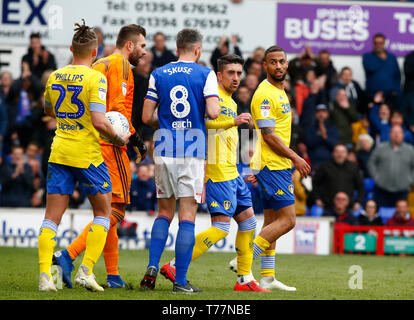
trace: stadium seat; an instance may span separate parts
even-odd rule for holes
[[[395,207],[379,207],[378,214],[381,218],[384,224],[386,224],[386,221],[394,215],[395,211]]]
[[[368,199],[369,200],[373,199],[373,192],[375,185],[375,181],[371,178],[364,178],[364,183],[365,197],[364,201],[365,203]]]
[[[319,217],[323,215],[323,208],[317,205],[313,205],[311,208],[310,212],[310,216],[317,217]]]
[[[360,214],[363,208],[362,205],[358,210],[352,211],[352,214],[356,217],[358,217]]]

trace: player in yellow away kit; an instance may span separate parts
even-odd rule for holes
[[[52,279],[51,270],[53,251],[56,244],[56,238],[57,230],[63,214],[67,207],[69,198],[78,182],[82,192],[86,194],[92,205],[94,218],[87,237],[85,255],[75,277],[76,284],[95,291],[103,291],[103,288],[96,283],[93,268],[100,256],[104,247],[109,227],[109,217],[111,213],[111,180],[106,166],[102,157],[99,142],[100,134],[110,139],[117,145],[121,146],[127,144],[130,133],[126,134],[122,137],[118,136],[105,116],[107,82],[105,76],[89,68],[97,55],[97,36],[84,22],[83,26],[77,24],[70,49],[73,53],[73,64],[54,71],[48,79],[45,92],[45,114],[57,118],[57,127],[50,154],[47,176],[47,188],[46,211],[40,230],[38,240],[38,246],[40,273],[38,287],[40,291],[57,291]]]
[[[218,80],[219,98],[221,109],[220,115],[214,120],[207,119],[206,124],[208,131],[208,146],[205,184],[206,200],[211,217],[212,227],[196,235],[192,258],[194,260],[201,256],[213,245],[227,236],[230,228],[230,223],[232,216],[238,224],[238,230],[236,238],[236,245],[238,272],[238,277],[234,291],[248,291],[269,292],[258,285],[250,272],[253,258],[253,240],[256,227],[256,219],[253,211],[250,191],[237,170],[238,131],[237,126],[250,123],[251,115],[245,112],[237,117],[237,105],[232,98],[232,94],[236,91],[240,83],[244,61],[239,55],[231,54],[221,57],[218,61],[218,71],[217,76]],[[173,282],[175,281],[175,260],[164,264],[160,271],[162,275]]]
[[[93,64],[92,68],[105,76],[108,82],[106,112],[117,111],[124,115],[129,121],[131,135],[130,140],[134,148],[141,148],[138,144],[140,139],[131,122],[134,83],[131,65],[136,65],[141,57],[146,54],[145,48],[146,44],[146,30],[141,26],[132,24],[123,26],[118,33],[115,52],[110,56],[100,59]],[[126,207],[130,202],[130,194],[131,178],[130,165],[126,146],[118,147],[101,139],[100,142],[102,155],[109,172],[112,184],[112,194],[110,224],[106,243],[103,251],[103,255],[107,272],[106,286],[113,288],[121,288],[127,286],[120,276],[118,269],[118,245],[117,224],[124,219]],[[65,250],[54,252],[54,263],[62,267],[63,281],[67,287],[72,288],[71,275],[74,259],[85,250],[86,239],[90,225],[89,223]],[[139,160],[144,154],[137,150]],[[141,141],[141,145],[145,146]]]
[[[253,96],[251,104],[251,111],[255,127],[260,133],[251,163],[251,168],[263,192],[264,223],[261,231],[254,241],[254,259],[261,256],[261,279],[260,284],[263,288],[295,291],[296,288],[287,286],[275,279],[275,245],[277,239],[291,230],[295,225],[295,207],[294,188],[292,180],[292,164],[304,178],[310,173],[310,167],[306,161],[289,148],[291,136],[291,111],[289,101],[284,90],[284,80],[287,73],[288,63],[286,54],[282,48],[277,46],[272,46],[265,51],[264,65],[268,77],[260,83]]]

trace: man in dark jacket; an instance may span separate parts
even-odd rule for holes
[[[40,34],[38,33],[32,33],[30,36],[30,46],[26,55],[23,55],[22,62],[27,62],[30,67],[30,71],[40,80],[44,71],[49,70],[56,70],[57,67],[54,55],[47,50],[45,48],[41,43]]]
[[[316,118],[312,126],[309,126],[305,131],[305,139],[308,152],[312,164],[312,168],[315,169],[320,165],[325,162],[331,159],[332,152],[334,147],[338,140],[338,134],[336,128],[330,123],[329,119],[329,113],[327,107],[323,104],[319,104],[316,108]]]
[[[338,129],[339,142],[345,144],[348,148],[352,147],[352,134],[353,134],[351,126],[352,123],[358,121],[358,114],[355,105],[350,102],[347,95],[345,89],[338,89],[335,100],[333,102],[333,107],[331,111],[331,118],[332,124]]]
[[[373,38],[373,51],[363,54],[363,67],[365,71],[366,83],[366,91],[371,98],[373,98],[376,92],[380,91],[384,92],[384,96],[388,102],[389,100],[393,107],[399,104],[397,102],[401,92],[400,84],[401,82],[401,74],[397,60],[395,55],[389,52],[385,48],[385,36],[381,34],[376,34]]]
[[[333,154],[333,159],[321,165],[316,172],[313,183],[316,201],[316,204],[327,209],[328,211],[332,209],[333,204],[332,200],[337,192],[343,191],[347,194],[354,211],[360,208],[364,198],[364,185],[362,175],[357,165],[347,160],[348,152],[346,146],[343,144],[337,144],[334,149]],[[354,204],[354,194],[357,190],[357,198]]]
[[[152,67],[153,70],[164,65],[177,60],[177,59],[176,55],[167,48],[165,42],[165,35],[161,32],[157,32],[154,36],[154,46],[150,49],[152,53],[153,56]]]
[[[19,146],[12,147],[11,156],[12,161],[8,164],[6,160],[1,169],[0,181],[2,185],[2,207],[31,207],[31,197],[33,193],[33,178],[31,168],[24,160],[24,149]]]
[[[386,224],[387,226],[404,227],[414,227],[414,218],[413,220],[408,209],[408,204],[407,200],[403,199],[396,201],[396,209],[395,214],[391,218],[387,220]]]

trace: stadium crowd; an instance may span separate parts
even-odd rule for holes
[[[384,223],[391,225],[414,226],[414,83],[414,51],[405,57],[402,71],[399,67],[396,57],[385,49],[385,35],[378,34],[373,37],[373,49],[362,56],[361,61],[366,77],[366,83],[361,84],[353,79],[353,70],[361,65],[353,65],[337,70],[328,50],[323,50],[314,54],[308,46],[290,62],[285,86],[294,114],[293,119],[291,147],[312,166],[311,178],[303,180],[296,172],[294,179],[297,215],[320,216],[335,216],[337,221],[358,225],[380,225]],[[48,157],[57,121],[43,113],[44,100],[43,93],[49,74],[58,67],[53,53],[43,46],[39,34],[31,34],[27,54],[21,58],[21,76],[14,80],[10,72],[0,70],[0,207],[44,207]],[[177,59],[174,53],[166,47],[165,36],[161,31],[154,35],[154,44],[133,71],[135,86],[132,118],[134,127],[139,129],[151,155],[154,129],[143,124],[141,118],[143,100],[146,93],[150,72],[156,68]],[[153,216],[157,208],[154,175],[154,164],[150,155],[136,166],[135,160],[136,152],[129,151],[132,177],[130,210],[142,210]],[[259,47],[249,56],[245,56],[244,75],[241,85],[233,97],[238,105],[238,113],[250,112],[250,101],[257,86],[266,76],[262,65],[265,49]],[[218,58],[228,53],[243,55],[238,45],[238,36],[222,36],[208,64],[215,70]],[[112,44],[105,44],[101,29],[96,28],[99,44],[97,59],[111,54],[115,48]],[[258,185],[247,182],[252,194],[255,213],[263,213]],[[84,197],[78,190],[71,196],[70,207],[77,208],[85,205]],[[238,163],[239,171],[245,177],[251,173],[247,163]],[[252,156],[253,150],[251,144],[240,145],[240,152]],[[200,206],[200,212],[207,212],[206,206]],[[403,73],[405,81],[400,86]]]

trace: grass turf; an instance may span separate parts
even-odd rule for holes
[[[305,300],[363,300],[368,299],[405,300],[414,298],[414,257],[347,255],[316,256],[312,255],[276,255],[276,272],[277,278],[288,285],[298,287],[296,292],[275,291],[268,293],[234,292],[233,288],[236,280],[236,275],[228,269],[228,262],[235,256],[230,253],[219,253],[209,252],[190,264],[188,277],[194,285],[202,289],[203,293],[191,295],[172,294],[172,284],[162,276],[158,276],[155,291],[140,291],[139,282],[143,277],[148,259],[148,250],[120,250],[119,258],[120,272],[124,281],[134,286],[133,290],[119,289],[107,289],[102,293],[90,292],[82,288],[64,289],[54,293],[38,292],[38,265],[36,248],[10,248],[0,247],[0,300],[141,300]],[[363,289],[350,289],[348,284],[351,276],[348,269],[353,265],[359,265],[363,271]],[[103,258],[101,256],[94,270],[98,283],[104,284],[106,275]],[[257,259],[253,265],[253,272],[256,279],[260,279],[260,263]],[[173,251],[165,251],[162,257],[161,265],[173,257]],[[80,256],[75,263],[75,269],[72,275],[72,281],[81,260]]]

